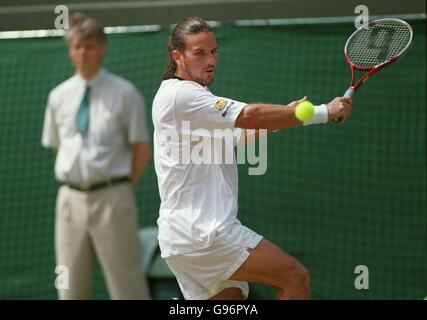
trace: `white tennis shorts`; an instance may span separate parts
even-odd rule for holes
[[[227,280],[243,263],[249,256],[248,248],[255,248],[262,239],[262,236],[239,223],[235,223],[224,231],[217,232],[211,246],[202,250],[192,252],[168,257],[165,260],[176,277],[181,290],[185,299],[192,300],[205,300],[217,294],[227,287],[236,287],[241,289],[244,297],[248,298],[249,287],[247,282]]]

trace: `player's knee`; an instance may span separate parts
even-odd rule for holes
[[[309,272],[305,267],[304,269],[301,276],[303,284],[306,290],[307,291],[311,290],[310,289],[311,276]]]
[[[282,287],[286,287],[290,285],[294,285],[304,289],[308,291],[310,287],[310,274],[308,270],[303,266],[300,264],[296,264],[293,268],[291,272],[285,274],[285,277],[283,278]]]
[[[305,267],[301,265],[298,269],[297,273],[301,282],[303,283],[304,287],[307,287],[307,289],[310,285],[310,275],[309,271]]]

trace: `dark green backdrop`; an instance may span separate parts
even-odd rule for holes
[[[312,272],[312,297],[316,299],[420,299],[427,295],[426,178],[426,102],[425,21],[413,22],[415,33],[414,45],[404,59],[370,79],[355,97],[352,117],[343,125],[331,124],[296,128],[271,135],[268,140],[268,170],[264,176],[248,176],[247,166],[240,165],[239,200],[240,219],[299,259]],[[55,38],[0,40],[0,299],[55,299],[55,268],[53,239],[54,209],[57,186],[53,176],[54,153],[41,148],[40,141],[45,103],[50,90],[73,73],[64,40]],[[285,103],[307,95],[315,103],[327,102],[345,91],[350,75],[342,51],[346,39],[353,30],[351,25],[322,25],[305,26],[249,27],[223,26],[215,29],[220,47],[220,62],[215,81],[211,88],[215,94],[249,102],[255,101]],[[161,32],[109,35],[109,52],[104,64],[108,69],[133,81],[146,97],[149,128],[152,133],[151,103],[167,61],[166,44],[168,33],[167,28]],[[140,210],[140,227],[154,225],[158,214],[159,199],[154,169],[151,162],[136,192]],[[369,269],[369,290],[356,290],[354,268],[365,264]],[[99,267],[95,270],[93,297],[98,299],[108,298]],[[275,292],[257,285],[252,287],[252,298],[273,298]]]

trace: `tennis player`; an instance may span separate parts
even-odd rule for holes
[[[155,169],[157,174],[161,201],[158,223],[159,229],[159,243],[163,257],[175,275],[186,299],[245,299],[248,295],[248,282],[255,282],[271,286],[277,291],[276,299],[308,299],[310,294],[310,282],[308,270],[293,257],[271,242],[241,224],[237,217],[238,180],[236,163],[228,164],[195,163],[182,160],[186,149],[186,140],[192,147],[198,141],[194,137],[206,136],[206,132],[221,129],[233,130],[236,141],[245,137],[246,129],[266,129],[270,131],[302,125],[323,123],[341,116],[345,119],[350,115],[352,102],[350,98],[338,97],[327,104],[316,106],[313,118],[304,124],[295,117],[294,112],[297,100],[287,105],[250,104],[223,97],[216,96],[207,89],[213,80],[218,60],[218,46],[212,29],[203,19],[196,17],[182,19],[170,33],[168,45],[170,61],[153,103]],[[171,133],[174,129],[177,133],[175,138]],[[170,155],[179,154],[179,158]]]

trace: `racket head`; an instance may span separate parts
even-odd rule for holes
[[[360,27],[348,38],[344,48],[344,52],[348,63],[357,70],[369,70],[391,62],[397,60],[407,52],[412,42],[413,36],[413,31],[410,25],[403,20],[390,18],[381,19],[375,20]]]

